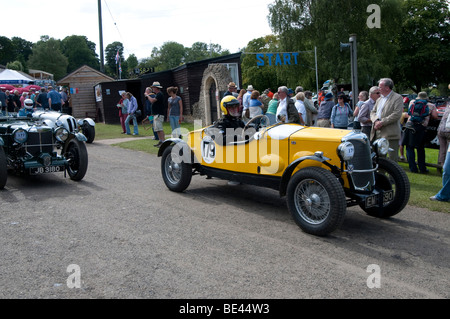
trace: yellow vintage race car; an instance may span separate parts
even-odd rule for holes
[[[304,126],[296,124],[285,124],[265,125],[267,119],[260,115],[248,122],[244,128],[236,129],[223,137],[213,125],[189,132],[186,139],[167,139],[160,148],[158,155],[162,158],[161,165],[162,177],[167,187],[174,192],[183,192],[189,185],[193,175],[201,175],[211,178],[217,178],[274,189],[282,196],[287,196],[287,206],[293,218],[302,230],[308,233],[321,236],[328,234],[340,226],[344,219],[347,206],[359,205],[368,215],[385,218],[398,214],[406,205],[410,195],[410,186],[408,178],[403,169],[396,163],[385,158],[389,148],[387,139],[379,139],[371,144],[366,135],[358,130],[345,130]]]

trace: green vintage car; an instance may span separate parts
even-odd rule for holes
[[[317,235],[326,235],[341,226],[348,206],[358,205],[371,216],[386,218],[401,212],[408,202],[410,194],[410,186],[408,178],[403,169],[396,163],[385,158],[389,148],[387,139],[380,139],[371,144],[366,135],[362,133],[358,129],[348,130],[302,126],[298,124],[280,123],[270,126],[263,124],[268,122],[262,115],[252,119],[245,127],[234,132],[234,138],[223,139],[213,125],[189,132],[186,139],[167,139],[160,148],[158,155],[162,157],[161,166],[162,178],[169,189],[176,192],[182,192],[188,187],[193,175],[202,175],[208,178],[216,178],[275,189],[283,196],[287,196],[287,206],[295,221],[305,232]]]
[[[66,127],[72,126],[76,127],[76,121],[72,116],[64,115],[55,123],[29,117],[6,116],[0,117],[0,189],[4,188],[7,182],[8,172],[20,175],[35,175],[47,173],[67,172],[70,178],[75,181],[82,180],[87,172],[88,162],[88,156],[85,143],[86,138],[83,134],[73,130],[69,131]]]

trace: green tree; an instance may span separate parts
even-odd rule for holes
[[[5,65],[9,62],[15,61],[15,57],[14,46],[9,38],[2,36],[0,36],[0,64]]]
[[[12,37],[11,39],[12,45],[13,43],[15,61],[20,61],[23,67],[23,71],[27,71],[28,69],[26,61],[27,62],[29,58],[29,57],[32,53],[32,49],[33,43],[29,41],[23,39],[19,37]]]
[[[68,59],[68,64],[67,73],[70,73],[82,66],[87,65],[95,69],[99,70],[100,66],[99,61],[97,55],[95,51],[95,43],[91,44],[85,36],[73,35],[65,38],[61,41],[62,50],[64,54]]]
[[[139,75],[134,72],[134,71],[138,66],[138,60],[135,54],[130,54],[126,60],[127,67],[128,71],[128,75],[127,75],[129,79],[134,78],[135,78]]]
[[[119,53],[119,57],[122,67],[122,75],[126,75],[124,74],[128,73],[124,71],[124,67],[123,63],[124,59],[123,54],[124,48],[122,43],[117,41],[107,45],[105,49],[105,72],[112,77],[117,78],[119,78],[119,63],[116,63],[116,58],[117,52]]]
[[[280,50],[287,51],[312,51],[317,46],[319,82],[329,79],[333,79],[337,82],[350,82],[351,72],[350,54],[348,50],[340,50],[340,43],[347,43],[351,34],[357,34],[358,68],[359,86],[366,88],[374,83],[378,78],[390,76],[392,55],[396,53],[396,46],[392,44],[398,27],[401,7],[401,0],[363,0],[359,1],[347,0],[276,0],[269,8],[269,23],[274,33],[280,36]],[[300,63],[297,69],[292,71],[296,74],[296,81],[291,74],[285,74],[290,77],[289,82],[306,83],[310,85],[315,82],[313,56],[308,55],[303,58],[304,64]],[[381,28],[369,28],[367,24],[368,13],[367,9],[370,4],[378,4],[383,14],[381,20]]]
[[[423,87],[428,87],[433,84],[437,84],[443,82],[447,84],[450,80],[450,75],[448,71],[450,70],[450,16],[449,12],[448,1],[444,0],[405,0],[403,3],[403,10],[404,14],[400,32],[397,38],[399,49],[395,62],[395,70],[396,78],[417,93],[421,91]]]
[[[67,74],[68,59],[64,55],[61,50],[60,40],[56,40],[46,35],[42,36],[40,41],[33,45],[32,53],[29,58],[28,62],[28,66],[34,69],[45,70],[45,71],[53,74],[56,81],[63,77]]]
[[[155,71],[161,71],[171,69],[177,67],[181,65],[185,62],[186,51],[184,46],[176,42],[170,41],[163,44],[159,50],[154,49],[151,56],[156,62],[156,66]]]
[[[246,88],[250,84],[261,93],[264,89],[268,88],[275,89],[282,85],[286,85],[285,79],[279,77],[278,74],[279,67],[273,66],[266,64],[263,66],[258,66],[257,56],[253,53],[262,53],[277,52],[279,47],[279,42],[277,37],[273,35],[264,37],[261,37],[250,41],[247,45],[243,52],[242,59],[242,74],[243,88]]]
[[[21,62],[19,61],[16,61],[12,62],[8,62],[6,66],[7,69],[10,69],[18,71],[24,71],[24,68]]]

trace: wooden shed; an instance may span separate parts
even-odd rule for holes
[[[240,56],[241,58],[241,52],[233,54],[189,63],[173,69],[155,73],[151,73],[143,75],[138,79],[99,83],[98,86],[101,90],[103,100],[97,102],[97,108],[104,116],[104,122],[107,124],[115,124],[119,123],[118,111],[116,106],[118,101],[120,100],[119,91],[124,90],[132,93],[137,99],[139,108],[143,111],[145,98],[144,95],[145,88],[151,86],[154,81],[158,81],[163,87],[162,93],[165,95],[165,105],[166,109],[168,96],[166,90],[170,86],[175,86],[179,88],[178,95],[182,98],[183,106],[183,113],[186,119],[193,115],[193,105],[199,101],[200,95],[200,90],[204,71],[210,64],[222,64],[226,65],[232,75],[232,79],[239,87],[242,82]]]
[[[71,96],[70,105],[72,109],[72,115],[76,118],[90,117],[98,121],[103,121],[101,112],[98,112],[96,101],[99,97],[100,92],[95,91],[95,87],[98,83],[108,81],[114,81],[114,79],[101,72],[86,65],[84,65],[66,76],[57,82],[57,85],[69,87]]]

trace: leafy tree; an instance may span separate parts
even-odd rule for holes
[[[24,71],[24,68],[21,62],[19,61],[13,61],[15,62],[10,62],[6,64],[7,69],[10,69],[18,71]]]
[[[15,57],[14,46],[9,38],[2,36],[0,36],[0,64],[5,65],[9,62],[15,60]]]
[[[448,72],[450,69],[450,14],[447,0],[405,0],[403,3],[403,21],[401,25],[401,30],[397,38],[399,49],[397,57],[395,60],[395,70],[396,78],[417,93],[424,87],[428,87],[433,84],[443,82],[448,83],[450,76]]]
[[[68,59],[63,54],[61,50],[60,40],[55,40],[54,38],[50,38],[46,34],[45,36],[41,36],[41,40],[34,45],[33,46],[32,53],[29,58],[28,63],[29,67],[34,69],[45,70],[45,71],[53,74],[56,81],[63,77],[67,74]]]
[[[137,68],[138,64],[138,60],[137,58],[134,54],[130,54],[126,60],[125,63],[126,61],[128,72],[128,78],[136,78],[137,76],[137,74],[133,71]]]
[[[242,63],[241,65],[242,69],[242,74],[243,88],[244,88],[251,84],[258,90],[262,92],[264,89],[269,88],[275,89],[282,85],[286,85],[286,81],[278,76],[278,71],[279,67],[267,65],[262,66],[258,66],[258,61],[256,55],[253,53],[278,52],[279,42],[276,36],[271,35],[264,37],[258,38],[250,41],[243,52]]]
[[[14,49],[13,49],[15,60],[16,61],[20,61],[23,67],[22,71],[27,71],[28,69],[26,62],[28,61],[29,57],[32,53],[32,47],[33,43],[29,41],[27,41],[19,37],[13,37],[11,40]]]
[[[186,51],[184,46],[176,42],[170,41],[163,44],[159,50],[153,49],[151,58],[156,60],[156,66],[155,71],[161,71],[171,69],[177,67],[181,65],[185,62]]]
[[[124,72],[124,67],[123,60],[124,62],[123,53],[124,48],[122,43],[117,41],[107,45],[105,49],[105,69],[106,73],[112,77],[119,78],[119,65],[120,64],[116,63],[116,59],[117,51],[119,54],[119,58],[121,62],[122,68],[122,75],[126,75],[126,69]]]
[[[332,78],[337,82],[350,82],[351,76],[351,70],[350,55],[348,50],[340,51],[340,43],[347,43],[351,34],[357,34],[358,69],[359,85],[365,88],[373,84],[375,80],[390,75],[390,60],[396,49],[392,43],[399,24],[399,16],[401,0],[363,0],[359,1],[345,0],[336,0],[332,1],[324,0],[276,0],[269,8],[269,22],[272,29],[280,37],[280,50],[287,51],[312,51],[317,46],[319,82]],[[304,57],[304,65],[300,64],[297,69],[292,71],[297,75],[285,74],[289,77],[289,82],[296,82],[308,87],[315,82],[314,58],[310,55]],[[367,7],[371,4],[378,4],[383,14],[381,21],[381,28],[370,29],[367,25]]]
[[[88,41],[87,37],[83,36],[76,35],[72,35],[65,38],[61,41],[62,50],[64,54],[68,59],[69,65],[68,63],[67,73],[70,73],[82,66],[87,65],[93,68],[98,70],[100,67],[99,61],[97,55],[95,51],[95,43]]]

